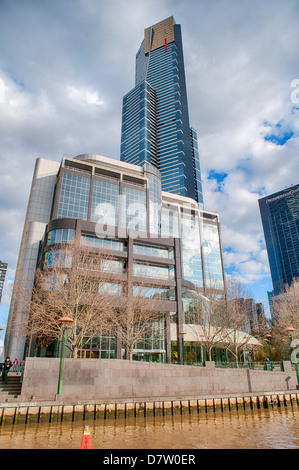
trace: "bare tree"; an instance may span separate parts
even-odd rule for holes
[[[285,350],[289,349],[290,340],[289,335],[285,333],[285,329],[290,327],[294,328],[293,339],[299,339],[299,280],[297,277],[291,285],[286,285],[283,291],[275,299],[273,303],[273,324],[271,333],[277,349],[279,345],[283,345]]]
[[[78,349],[81,348],[93,338],[97,336],[107,328],[107,320],[108,314],[112,307],[111,293],[109,288],[115,281],[115,261],[103,250],[92,250],[79,244],[75,241],[47,253],[46,260],[41,268],[37,268],[31,299],[26,296],[26,284],[20,284],[17,294],[18,305],[24,309],[29,308],[29,316],[19,318],[9,326],[21,334],[25,332],[28,338],[35,339],[38,345],[47,346],[61,337],[61,325],[58,320],[62,317],[70,317],[73,321],[67,332],[67,346],[72,352],[72,357],[77,357]]]
[[[226,301],[224,296],[219,296],[219,293],[214,293],[212,290],[204,295],[198,293],[198,296],[189,307],[189,311],[185,315],[185,323],[189,323],[189,327],[192,331],[192,336],[205,347],[210,361],[212,360],[212,349],[218,347],[223,347],[223,343],[227,334],[227,329],[228,323],[227,314]]]
[[[234,357],[238,367],[240,352],[244,350],[250,341],[252,337],[249,331],[250,331],[248,311],[247,299],[252,299],[252,293],[248,290],[237,280],[231,278],[227,280],[227,297],[228,319],[228,326],[226,338],[227,348]]]
[[[164,324],[163,301],[160,296],[158,287],[151,286],[150,280],[139,276],[135,278],[130,272],[127,278],[121,284],[121,292],[114,310],[109,312],[109,326],[111,330],[118,338],[126,352],[127,359],[132,360],[133,356],[133,350],[137,347],[139,342],[143,345],[140,349],[152,345],[155,349],[155,345],[161,338],[162,333],[164,338]]]

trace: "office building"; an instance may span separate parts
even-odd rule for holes
[[[68,243],[76,236],[82,244],[95,248],[106,247],[115,259],[115,267],[122,276],[144,277],[154,293],[163,298],[166,322],[160,325],[160,336],[153,347],[134,351],[134,357],[171,362],[171,342],[175,342],[180,363],[182,359],[183,338],[181,333],[199,296],[215,295],[219,299],[225,297],[225,281],[218,214],[203,209],[202,189],[196,129],[190,128],[180,25],[171,17],[146,29],[143,41],[136,57],[136,74],[135,87],[123,98],[121,148],[121,161],[101,156],[85,154],[72,158],[64,157],[60,163],[38,158],[35,168],[16,273],[16,287],[22,278],[33,284],[37,263],[48,261],[50,250],[59,249],[61,243]],[[79,350],[79,357],[122,358],[121,343],[106,337],[90,343],[90,349]],[[27,339],[18,335],[8,328],[5,345],[7,353],[12,357],[23,358]],[[19,308],[13,291],[8,325],[29,314]],[[30,347],[26,353],[32,354]]]
[[[2,294],[3,290],[3,287],[6,275],[8,264],[3,262],[0,259],[0,304],[1,302]]]
[[[156,294],[161,295],[164,301],[168,322],[161,324],[159,340],[152,349],[134,350],[134,358],[142,357],[152,361],[154,355],[160,361],[171,361],[170,341],[176,341],[181,355],[181,339],[178,334],[183,330],[189,306],[199,294],[206,295],[209,291],[224,296],[224,273],[218,215],[214,213],[200,210],[195,200],[161,190],[161,176],[159,170],[149,163],[139,166],[97,155],[86,154],[71,158],[64,157],[61,163],[42,159],[37,159],[34,173],[16,274],[16,283],[22,278],[33,281],[38,260],[47,261],[51,249],[62,249],[61,243],[68,243],[77,235],[82,244],[97,248],[105,247],[113,253],[116,268],[124,276],[130,270],[136,278],[142,275]],[[79,351],[79,357],[122,358],[121,350],[116,343],[106,339],[95,344],[91,343],[90,348]],[[6,337],[5,349],[11,357],[23,358],[27,340],[11,331]],[[13,292],[8,324],[15,319],[29,314],[19,309]],[[170,317],[175,326],[172,330],[174,336],[170,336]]]
[[[197,135],[194,129],[190,128],[181,31],[181,26],[175,23],[174,18],[171,17],[145,29],[144,38],[138,51],[136,57],[135,87],[123,97],[121,147],[121,161],[143,166],[144,163],[150,163],[159,169],[162,179],[162,190],[191,198],[197,201],[200,208],[203,208],[203,198]]]
[[[259,204],[270,268],[272,280],[274,296],[280,293],[286,284],[291,284],[294,279],[299,277],[299,184],[260,199]]]
[[[266,316],[265,314],[264,305],[261,303],[256,303],[256,308],[257,322],[258,328],[257,330],[260,334],[264,334],[264,332],[267,326]]]

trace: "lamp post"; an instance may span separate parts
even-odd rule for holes
[[[182,352],[183,360],[183,364],[185,364],[185,352],[184,339],[184,335],[187,333],[183,331],[179,332],[179,333],[182,337]]]
[[[4,328],[0,327],[0,332],[4,330],[2,329]],[[3,353],[4,351],[4,344],[3,346]],[[1,360],[1,355],[0,358]],[[2,356],[2,353],[1,354]],[[3,357],[3,359],[4,359],[4,358]]]
[[[204,360],[203,348],[203,344],[205,337],[205,335],[204,334],[200,334],[199,337],[200,346],[201,350],[201,361],[202,363],[206,362]]]
[[[65,354],[66,342],[67,325],[68,323],[72,323],[73,321],[71,318],[67,317],[62,317],[57,320],[62,324],[62,338],[61,353],[60,358],[59,373],[58,382],[57,395],[61,394],[62,388],[63,379],[64,365]]]
[[[291,345],[290,343],[291,353],[291,362],[292,360],[292,354],[294,350],[293,343],[293,335],[296,330],[292,327],[289,327],[282,331],[289,334],[291,339]],[[297,379],[297,384],[298,382],[297,388],[299,388],[299,376],[298,361],[296,360],[294,360],[295,367]]]

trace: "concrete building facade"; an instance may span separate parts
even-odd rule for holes
[[[154,356],[161,362],[170,362],[171,351],[170,346],[171,340],[177,340],[178,355],[182,356],[182,337],[180,333],[184,327],[186,312],[196,296],[212,291],[223,296],[225,285],[219,221],[218,215],[212,212],[200,210],[196,200],[161,191],[161,176],[156,167],[147,163],[142,166],[133,165],[102,156],[85,154],[72,158],[64,157],[61,163],[38,159],[35,168],[22,239],[16,275],[16,287],[19,279],[28,279],[33,285],[36,267],[39,262],[48,262],[53,249],[58,250],[77,236],[82,244],[96,248],[106,247],[116,259],[115,269],[121,274],[131,271],[136,278],[142,275],[147,280],[154,294],[162,297],[169,313],[166,324],[161,326],[159,348],[134,351],[136,359],[141,354],[151,361]],[[107,337],[94,348],[92,343],[89,350],[80,351],[79,357],[121,358],[121,350],[112,344],[107,346]],[[5,348],[10,357],[23,358],[26,343],[25,338],[11,332],[6,335]],[[8,323],[20,316],[28,315],[28,311],[22,312],[16,304],[13,293]],[[176,323],[176,338],[170,338],[170,321]]]

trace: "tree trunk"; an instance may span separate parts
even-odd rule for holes
[[[235,348],[235,352],[236,364],[237,369],[239,367],[238,352],[237,348]]]
[[[128,349],[128,353],[129,359],[131,362],[133,359],[133,347],[131,347]]]
[[[77,358],[78,352],[78,347],[76,346],[74,346],[72,352],[72,358],[75,358],[73,359]]]

